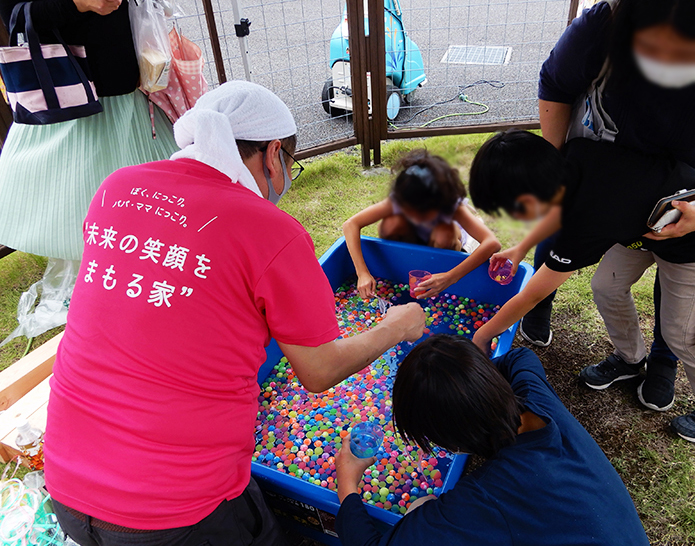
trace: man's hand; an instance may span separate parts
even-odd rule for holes
[[[415,342],[424,334],[426,316],[419,304],[411,302],[405,305],[398,305],[390,307],[381,323],[383,326],[396,327],[400,329],[402,335],[398,337],[405,341]]]
[[[359,294],[361,298],[366,299],[373,298],[375,294],[376,286],[376,282],[374,278],[371,274],[367,273],[366,274],[358,276],[357,289]]]
[[[500,252],[493,254],[490,259],[490,262],[492,266],[492,270],[495,271],[501,267],[506,263],[506,260],[510,260],[513,264],[512,275],[516,274],[519,265],[525,256],[525,252],[517,245]]]
[[[335,462],[336,468],[336,476],[338,484],[338,495],[341,503],[350,493],[358,493],[358,485],[368,467],[375,463],[376,457],[362,459],[355,457],[350,448],[350,435],[344,438],[341,450],[336,456]]]
[[[643,236],[652,240],[660,240],[681,237],[691,232],[695,231],[695,205],[684,201],[673,201],[671,205],[682,213],[681,217],[676,223],[667,225],[658,233],[650,231]]]
[[[86,12],[91,11],[103,16],[107,15],[118,9],[121,4],[121,0],[73,0],[73,1],[79,12]]]
[[[417,295],[417,299],[425,299],[437,296],[441,292],[450,286],[454,282],[451,278],[448,272],[444,273],[433,274],[430,279],[422,282],[416,287],[414,291]]]

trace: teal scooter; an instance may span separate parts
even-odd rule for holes
[[[401,9],[399,0],[385,0],[385,40],[386,58],[387,116],[389,120],[395,120],[403,103],[411,104],[416,90],[426,84],[423,59],[419,48],[407,35],[403,26]],[[322,104],[326,112],[333,117],[343,116],[353,111],[352,94],[350,71],[350,57],[348,43],[349,33],[347,15],[347,6],[343,11],[342,21],[333,33],[330,44],[330,65],[332,77],[325,82],[322,94]],[[371,115],[371,85],[368,77],[369,111]],[[367,19],[365,15],[365,28],[369,29]]]

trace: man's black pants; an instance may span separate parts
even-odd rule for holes
[[[61,527],[69,537],[81,546],[286,546],[287,542],[277,521],[266,505],[261,492],[255,481],[251,479],[250,483],[240,496],[229,501],[224,501],[208,516],[195,525],[164,530],[146,531],[119,527],[78,512],[53,500],[54,509]]]

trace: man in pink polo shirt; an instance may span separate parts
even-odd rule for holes
[[[288,108],[270,91],[253,83],[234,81],[208,93],[174,125],[180,151],[169,160],[120,169],[106,179],[94,197],[84,224],[84,257],[72,299],[67,328],[55,361],[45,441],[46,479],[61,526],[79,545],[283,545],[284,538],[250,474],[259,388],[255,380],[271,336],[277,340],[305,388],[319,393],[359,370],[398,341],[419,339],[424,329],[424,314],[417,304],[392,308],[380,325],[356,337],[339,341],[332,290],[316,259],[311,238],[297,221],[274,206],[302,169],[293,161],[296,127]]]

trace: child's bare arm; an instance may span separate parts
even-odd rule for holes
[[[501,252],[495,253],[491,258],[491,262],[494,268],[501,267],[508,258],[513,264],[513,273],[515,275],[519,264],[530,250],[544,240],[553,235],[561,229],[561,219],[562,207],[558,206],[553,206],[550,210],[524,238],[520,243]]]
[[[486,352],[492,338],[500,334],[519,320],[538,303],[564,283],[574,272],[555,272],[544,264],[531,279],[524,289],[505,304],[492,319],[475,332],[473,340],[482,350]]]
[[[355,268],[358,278],[358,285],[357,287],[361,297],[365,298],[374,296],[376,286],[375,282],[368,269],[364,259],[361,247],[360,236],[361,229],[393,214],[393,209],[390,199],[385,200],[370,206],[356,214],[343,223],[342,227],[346,242],[347,247]]]
[[[455,211],[454,220],[458,222],[467,233],[478,241],[480,245],[471,255],[449,271],[434,275],[428,280],[420,284],[418,289],[425,289],[418,293],[418,299],[433,297],[461,279],[470,272],[489,259],[491,255],[500,249],[501,245],[491,230],[484,225],[464,204]]]

